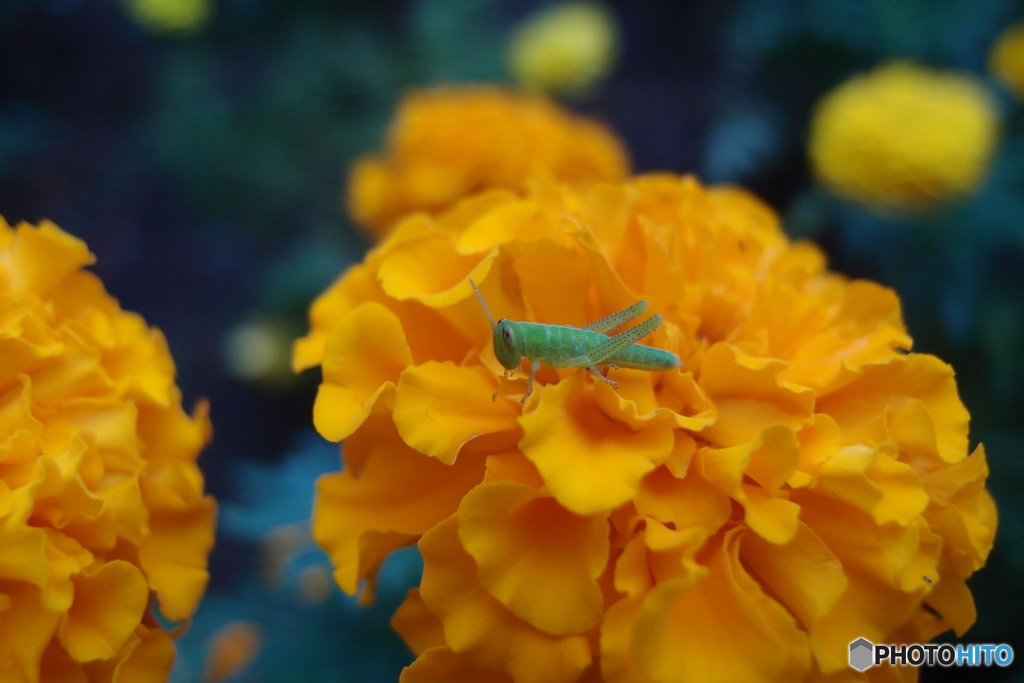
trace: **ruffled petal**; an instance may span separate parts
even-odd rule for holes
[[[139,558],[151,586],[159,598],[161,611],[169,620],[178,621],[186,619],[194,612],[209,580],[207,557],[214,543],[214,523],[216,516],[216,504],[212,498],[201,494],[202,479],[198,470],[191,462],[159,466],[142,485],[142,496],[150,512],[149,523],[150,533],[139,547]]]
[[[841,389],[819,400],[817,410],[832,416],[840,427],[846,440],[876,445],[892,438],[900,449],[934,456],[946,463],[954,463],[967,456],[969,415],[958,397],[952,368],[933,356],[910,354],[896,357],[883,364],[868,366],[856,378]]]
[[[418,588],[411,588],[408,593],[406,598],[392,617],[391,626],[402,638],[408,647],[417,655],[421,655],[427,650],[437,647],[443,647],[445,642],[443,626],[439,619],[430,612],[420,595]]]
[[[409,367],[401,373],[395,392],[393,417],[398,432],[409,446],[423,453],[437,458],[446,464],[452,464],[465,444],[476,437],[495,432],[517,429],[516,418],[521,412],[511,401],[491,401],[490,397],[498,386],[496,378],[485,368],[478,366],[460,367],[450,363],[428,363],[423,365]]]
[[[671,428],[661,425],[634,432],[624,424],[608,420],[595,405],[593,388],[581,371],[559,383],[542,388],[538,408],[519,419],[524,432],[519,448],[537,467],[555,498],[565,507],[576,514],[585,515],[609,510],[627,501],[635,495],[642,477],[667,458],[674,444]]]
[[[459,538],[463,547],[476,561],[478,579],[485,590],[521,619],[543,631],[557,635],[580,633],[599,624],[603,610],[602,594],[597,579],[605,568],[609,549],[608,521],[600,515],[581,517],[562,509],[553,498],[541,494],[531,487],[513,482],[496,482],[478,486],[463,499],[458,512]]]
[[[648,593],[635,629],[634,644],[638,662],[647,675],[658,681],[769,681],[798,679],[807,671],[810,655],[806,634],[800,631],[791,615],[767,595],[742,567],[738,556],[742,530],[726,532],[724,546],[719,547],[711,558],[706,574],[664,581]],[[706,656],[690,656],[695,652],[703,652]]]
[[[720,446],[731,446],[751,442],[766,427],[775,423],[782,423],[795,430],[814,410],[815,398],[813,390],[790,384],[779,377],[786,364],[770,359],[752,357],[727,344],[716,344],[706,352],[702,361],[699,382],[701,387],[714,402],[718,413],[715,423],[701,431],[702,438]]]
[[[75,577],[75,598],[68,612],[61,618],[57,632],[59,640],[70,656],[77,661],[86,662],[113,657],[123,646],[139,624],[149,599],[148,584],[138,569],[128,562],[115,560],[102,565],[95,570],[83,572]]]
[[[340,441],[355,431],[366,418],[378,400],[389,400],[403,369],[413,362],[399,318],[380,304],[370,302],[361,305],[344,316],[327,340],[323,365],[324,381],[321,385],[314,406],[314,423],[321,434],[329,440]]]
[[[421,595],[427,606],[443,623],[446,642],[451,649],[478,666],[505,673],[514,680],[529,683],[566,683],[576,680],[592,660],[588,638],[582,635],[558,636],[546,633],[522,621],[484,590],[477,580],[475,562],[459,543],[457,519],[452,518],[435,527],[421,539],[419,546],[424,559],[424,573],[420,588]]]
[[[335,577],[343,590],[354,596],[361,580],[375,574],[382,560],[393,550],[413,543],[425,532],[454,512],[463,496],[483,478],[484,458],[461,458],[451,466],[411,449],[399,437],[393,425],[383,421],[370,421],[363,425],[360,443],[365,443],[367,451],[353,453],[353,459],[362,463],[357,471],[350,469],[340,473],[325,475],[318,482],[313,515],[313,536],[329,553],[335,568]]]
[[[471,681],[475,683],[511,683],[512,679],[503,674],[489,670],[474,664],[468,659],[443,646],[437,646],[422,652],[415,662],[403,669],[399,679],[399,683],[433,683],[437,681]]]

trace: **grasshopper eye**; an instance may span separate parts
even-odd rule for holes
[[[514,349],[514,336],[511,327],[505,326],[502,331],[502,336],[503,342],[506,348],[510,350]]]

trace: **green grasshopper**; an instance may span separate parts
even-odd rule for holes
[[[521,402],[524,406],[533,389],[535,375],[542,361],[554,368],[586,367],[596,378],[617,388],[618,384],[600,373],[596,367],[603,364],[616,369],[620,367],[651,371],[665,371],[682,365],[675,353],[634,343],[658,329],[663,321],[661,315],[655,315],[640,324],[609,337],[606,333],[642,315],[647,310],[647,301],[642,301],[581,328],[568,326],[512,321],[505,319],[495,321],[481,293],[471,278],[470,283],[492,327],[494,354],[505,369],[504,377],[509,379],[520,366],[523,356],[532,361],[526,392]],[[491,398],[496,399],[500,392]]]

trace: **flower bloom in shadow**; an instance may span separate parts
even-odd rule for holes
[[[882,211],[910,211],[927,209],[946,201],[972,193],[984,177],[998,136],[998,122],[995,104],[982,82],[969,75],[927,69],[908,63],[891,63],[847,81],[825,96],[817,106],[810,131],[809,154],[816,176],[835,194]]]
[[[194,461],[211,434],[204,402],[191,417],[183,411],[173,363],[162,335],[136,314],[123,311],[94,274],[80,269],[94,261],[84,243],[49,223],[11,228],[0,218],[0,679],[7,681],[155,681],[167,678],[175,655],[171,635],[162,628],[153,611],[155,604],[166,619],[183,622],[192,615],[208,581],[206,561],[213,542],[214,501],[203,494],[203,478]]]
[[[966,578],[983,565],[993,541],[997,512],[984,484],[988,473],[983,448],[968,453],[968,414],[958,397],[952,369],[934,356],[911,353],[896,293],[868,281],[851,281],[830,272],[816,247],[787,241],[772,210],[738,188],[705,188],[692,178],[658,175],[584,187],[537,182],[523,195],[493,190],[466,199],[438,217],[414,214],[328,289],[311,308],[312,330],[295,346],[295,367],[323,366],[313,419],[322,436],[343,443],[344,470],[320,479],[314,511],[313,535],[330,555],[339,587],[370,602],[381,561],[393,550],[417,542],[425,563],[421,581],[395,615],[392,624],[418,656],[401,680],[571,681],[794,680],[846,673],[848,644],[860,636],[875,642],[923,642],[950,628],[962,634],[976,617]],[[665,372],[609,369],[619,388],[597,381],[584,369],[541,369],[534,392],[522,407],[525,379],[505,379],[492,351],[490,326],[469,285],[474,279],[496,317],[580,327],[645,298],[665,324],[643,342],[678,354],[684,366]]]
[[[214,0],[124,0],[127,13],[138,23],[153,32],[186,36],[203,30],[211,23],[215,6]]]
[[[616,23],[610,12],[602,5],[572,1],[547,8],[528,18],[516,28],[510,41],[508,59],[510,69],[519,84],[525,88],[569,95],[583,95],[608,75],[616,58],[618,40]]]
[[[1024,101],[1024,21],[1012,25],[1003,32],[993,46],[989,58],[989,68],[992,73],[1014,96],[1019,101]]]
[[[378,238],[385,234],[397,219],[413,211],[439,212],[464,196],[489,188],[523,189],[531,177],[540,173],[565,182],[621,181],[629,171],[626,152],[614,135],[599,123],[574,116],[540,95],[518,94],[495,87],[483,87],[443,88],[413,92],[402,101],[391,127],[386,154],[365,157],[356,163],[349,178],[348,195],[349,209],[356,222]]]

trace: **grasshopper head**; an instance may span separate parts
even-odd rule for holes
[[[522,329],[514,322],[502,319],[495,322],[483,297],[473,280],[469,279],[470,284],[484,311],[493,329],[493,343],[495,355],[503,367],[509,370],[515,370],[520,366],[524,348],[524,338]]]
[[[515,370],[520,366],[523,353],[523,334],[521,328],[514,322],[500,318],[494,326],[493,343],[495,355],[503,367],[509,370]]]

